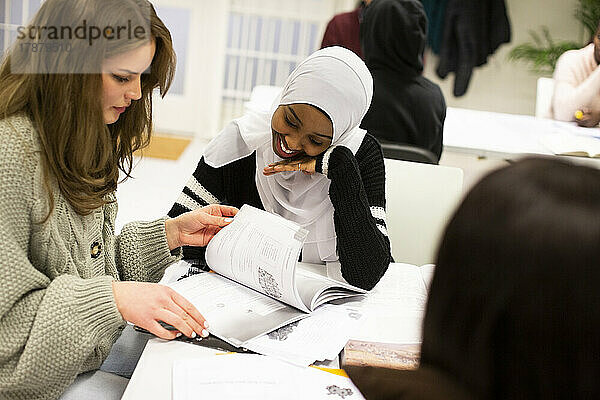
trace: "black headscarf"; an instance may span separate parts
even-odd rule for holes
[[[423,68],[423,55],[427,38],[427,21],[423,6],[419,1],[411,0],[374,0],[363,16],[363,24],[361,28],[361,40],[364,47],[368,48],[368,55],[365,54],[365,62],[372,71],[381,69],[395,71],[405,76],[416,76],[421,75]]]
[[[374,97],[369,111],[363,120],[361,126],[382,141],[410,144],[430,150],[440,158],[442,147],[442,136],[446,107],[443,95],[438,86],[421,76],[423,69],[423,54],[427,37],[427,20],[422,4],[417,0],[373,0],[364,12],[360,30],[362,47],[365,61],[373,76],[374,82]]]

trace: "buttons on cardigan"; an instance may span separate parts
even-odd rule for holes
[[[102,251],[102,244],[96,241],[92,243],[91,248],[91,257],[94,259],[99,257]]]

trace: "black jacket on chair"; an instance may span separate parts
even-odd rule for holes
[[[473,68],[485,64],[489,55],[494,53],[497,48],[503,43],[510,42],[511,36],[510,25],[506,11],[505,0],[449,0],[447,4],[443,36],[437,73],[441,78],[445,78],[450,72],[456,72],[453,94],[460,97],[467,91]]]

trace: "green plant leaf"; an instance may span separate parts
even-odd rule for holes
[[[524,43],[513,48],[508,55],[508,59],[512,61],[524,62],[530,65],[530,69],[536,73],[546,75],[551,75],[559,58],[566,50],[577,49],[581,47],[580,43],[566,41],[564,42],[554,42],[551,37],[546,27],[542,27],[543,38],[535,32],[529,32],[534,43]]]
[[[540,26],[541,34],[533,30],[528,31],[531,37],[533,42],[529,42],[518,45],[511,50],[507,58],[514,62],[522,62],[527,63],[532,71],[539,74],[550,75],[553,73],[558,58],[566,51],[583,47],[587,43],[579,43],[570,41],[554,42],[547,26]],[[584,28],[586,33],[586,37],[591,39],[598,28],[600,20],[600,0],[578,0],[578,3],[574,10],[574,16]]]

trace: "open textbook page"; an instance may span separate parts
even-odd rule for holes
[[[182,295],[198,309],[210,324],[209,329],[212,334],[237,347],[245,347],[245,343],[251,339],[308,316],[306,313],[237,283],[215,273],[200,273],[168,285]]]
[[[296,224],[278,216],[244,205],[240,210],[230,225],[223,229],[211,240],[206,250],[206,260],[209,267],[219,274],[255,290],[307,312],[309,311],[299,298],[295,284],[295,267],[300,255],[301,248],[308,232]]]
[[[327,277],[326,265],[309,264],[297,262],[307,231],[296,224],[280,217],[244,204],[231,224],[224,228],[211,240],[206,252],[207,263],[215,273],[202,273],[168,284],[195,305],[210,323],[210,332],[236,346],[242,346],[251,339],[303,318],[320,305],[333,300],[366,293],[366,291]]]

